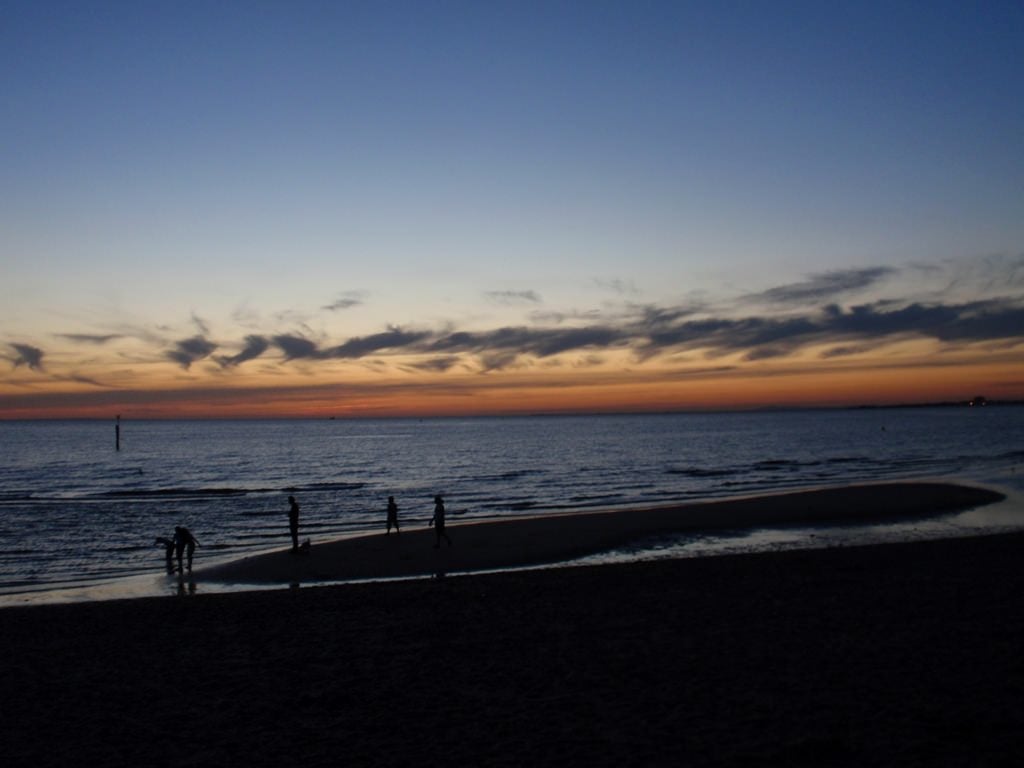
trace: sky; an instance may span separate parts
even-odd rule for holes
[[[0,2],[0,418],[68,417],[404,416],[754,408],[1024,398],[1024,6],[1019,2],[442,2]]]

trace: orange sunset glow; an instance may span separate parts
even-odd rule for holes
[[[257,377],[240,387],[228,377],[208,375],[203,383],[189,386],[171,377],[155,380],[150,388],[97,393],[88,387],[67,385],[49,391],[0,397],[7,418],[109,418],[113,413],[133,418],[413,417],[550,413],[631,412],[837,406],[963,401],[981,392],[991,399],[1010,400],[1021,397],[1020,365],[1012,354],[987,356],[939,357],[861,357],[855,361],[823,361],[812,358],[766,362],[716,358],[714,366],[651,363],[596,365],[582,371],[568,363],[528,364],[511,371],[429,373],[410,369],[342,372],[319,376]]]

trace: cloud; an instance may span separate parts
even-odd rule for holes
[[[330,304],[322,306],[322,309],[329,311],[336,311],[348,309],[363,304],[362,300],[354,299],[338,299]]]
[[[741,353],[748,361],[781,357],[809,345],[833,345],[825,358],[869,350],[873,346],[893,338],[916,336],[943,342],[997,341],[1024,338],[1024,307],[1008,300],[990,300],[958,304],[906,304],[884,301],[845,308],[832,304],[813,312],[787,316],[753,315],[744,317],[698,316],[692,307],[637,307],[632,317],[578,327],[505,327],[480,331],[449,330],[439,334],[391,329],[388,333],[353,339],[322,354],[326,357],[359,357],[383,349],[400,349],[406,353],[442,356],[475,355],[488,371],[511,366],[523,355],[541,359],[581,350],[592,352],[627,347],[643,358],[689,350],[703,350],[710,356]]]
[[[484,371],[498,371],[514,367],[520,354],[514,350],[504,349],[500,350],[488,350],[480,353],[478,359]]]
[[[232,367],[240,365],[242,363],[256,358],[263,354],[269,347],[269,341],[262,336],[256,335],[248,335],[245,339],[245,345],[239,353],[233,356],[223,356],[218,358],[218,362],[224,367]]]
[[[95,379],[79,374],[74,374],[66,377],[59,377],[58,380],[74,382],[75,383],[82,383],[102,388],[109,388],[107,385]]]
[[[613,328],[601,327],[587,327],[574,329],[562,329],[534,334],[534,338],[527,350],[540,357],[550,356],[574,350],[586,348],[596,348],[603,349],[614,345],[621,337],[621,332]]]
[[[208,336],[210,333],[207,323],[194,312],[191,312],[191,320],[197,328],[201,336]]]
[[[321,356],[316,343],[303,337],[285,334],[283,335],[277,335],[272,338],[272,342],[284,353],[286,361],[298,359],[316,358]]]
[[[427,339],[431,334],[425,331],[405,331],[397,327],[391,327],[385,332],[363,337],[355,337],[340,345],[324,351],[323,356],[334,358],[359,358],[386,349],[398,349],[405,348]]]
[[[554,325],[560,325],[570,321],[593,323],[604,322],[608,316],[607,312],[599,310],[575,311],[565,312],[542,310],[533,310],[527,316],[530,322],[539,325],[547,324]]]
[[[744,356],[744,360],[752,362],[761,360],[777,358],[786,356],[791,350],[784,346],[769,346],[756,347]]]
[[[85,343],[89,344],[102,345],[114,340],[124,338],[123,334],[107,334],[101,335],[79,334],[56,334],[57,337],[76,343]]]
[[[541,303],[542,299],[538,293],[532,290],[524,290],[522,291],[488,291],[484,293],[485,297],[493,302],[504,305],[512,305],[528,303],[533,304]]]
[[[535,324],[549,324],[558,325],[567,321],[570,316],[565,313],[554,311],[543,311],[538,310],[529,312],[528,319]]]
[[[1017,288],[1024,287],[1024,253],[1002,259],[1000,265],[1001,269],[1000,282],[1000,286]]]
[[[898,270],[888,267],[873,267],[864,269],[838,270],[812,275],[805,281],[775,287],[759,293],[749,294],[744,298],[749,301],[791,305],[796,304],[814,304],[830,300],[837,296],[863,290],[898,272]]]
[[[845,308],[830,304],[818,313],[792,317],[709,318],[672,323],[656,323],[637,335],[637,339],[648,354],[674,349],[707,348],[720,353],[743,352],[750,360],[786,354],[811,343],[842,344],[876,342],[895,337],[917,336],[944,342],[969,342],[1024,339],[1024,307],[1009,300],[986,300],[961,304],[931,305],[916,303],[900,306],[888,301]]]
[[[692,317],[701,313],[702,308],[690,306],[672,307],[667,308],[649,305],[641,305],[634,307],[634,314],[639,313],[645,326],[652,327],[666,326],[685,318]]]
[[[829,333],[870,338],[899,334],[911,334],[929,337],[942,341],[990,341],[1024,336],[1024,308],[1009,301],[995,299],[948,305],[928,305],[917,303],[894,309],[888,309],[886,304],[856,306],[847,311],[834,306],[827,308],[824,326]]]
[[[31,345],[16,343],[12,343],[11,346],[15,353],[14,358],[7,358],[12,361],[15,369],[23,365],[32,370],[39,371],[43,371],[42,359],[45,353],[40,349]]]
[[[262,324],[262,317],[260,312],[246,304],[242,304],[233,309],[230,316],[233,322],[244,328],[253,329],[258,329]]]
[[[194,337],[176,342],[174,349],[166,352],[166,357],[181,365],[183,369],[188,370],[193,363],[208,356],[216,349],[217,345],[201,336]]]
[[[720,354],[741,351],[745,351],[750,359],[779,355],[811,340],[822,331],[821,327],[809,318],[767,318],[751,317],[737,320],[733,319],[714,318],[687,321],[678,324],[650,329],[646,334],[646,338],[640,340],[640,352],[647,357],[668,350],[706,348]]]
[[[431,334],[426,331],[404,331],[399,328],[391,327],[386,331],[368,336],[356,336],[343,343],[333,347],[323,349],[314,342],[304,337],[287,334],[273,337],[272,342],[284,352],[286,360],[303,359],[355,359],[384,350],[396,350],[410,347],[429,338]]]
[[[948,294],[987,295],[991,296],[1003,294],[1009,290],[1019,291],[1024,285],[1024,254],[1009,255],[1003,254],[994,254],[986,256],[948,261],[941,273],[948,278],[942,290]],[[915,265],[917,270],[925,273],[925,266]]]
[[[519,355],[529,354],[541,358],[579,349],[592,348],[604,349],[625,341],[622,331],[611,327],[591,326],[592,327],[547,329],[541,328],[507,327],[485,332],[453,332],[434,340],[429,346],[430,351],[454,353],[458,352],[479,354],[487,369],[493,370],[511,365]]]
[[[977,343],[1013,346],[1024,342],[1024,298],[986,298],[967,301],[912,300],[905,296],[852,305],[837,303],[837,295],[872,287],[897,271],[881,267],[823,273],[800,282],[741,297],[771,304],[764,307],[711,305],[683,298],[671,305],[628,303],[592,311],[574,311],[563,314],[533,312],[528,325],[466,328],[451,326],[412,329],[391,324],[378,333],[331,340],[310,327],[290,325],[291,331],[274,335],[253,333],[229,346],[228,353],[213,358],[223,369],[233,368],[278,350],[272,360],[320,362],[401,356],[405,368],[444,373],[461,365],[491,371],[557,361],[572,366],[572,355],[582,362],[611,351],[629,352],[637,363],[664,355],[668,363],[682,355],[709,360],[729,356],[755,361],[779,358],[812,347],[821,361],[869,352],[881,345],[908,338],[929,339],[949,347]],[[188,370],[193,363],[212,356],[219,346],[204,333],[177,341],[150,339],[160,355]],[[27,344],[10,344],[13,354],[3,357],[15,365],[42,371],[43,351]],[[130,335],[126,328],[112,334],[59,334],[74,343],[102,345]],[[490,293],[496,300],[541,301],[533,291]],[[998,262],[1010,287],[1020,266],[1013,258]],[[205,323],[193,314],[192,321],[205,328]],[[906,269],[908,280],[915,271],[912,267]]]
[[[820,353],[823,359],[827,359],[850,356],[860,354],[871,351],[871,346],[867,345],[858,345],[846,345],[833,347]]]
[[[349,309],[364,304],[365,293],[360,291],[348,291],[341,294],[338,299],[329,304],[323,306],[322,309],[329,311],[337,311]]]
[[[411,366],[416,369],[432,372],[442,373],[447,371],[461,362],[461,358],[457,356],[446,356],[444,357],[438,357],[416,363]]]
[[[1015,307],[998,300],[971,303],[962,305],[962,311],[956,319],[951,321],[936,333],[936,337],[946,341],[972,341],[1001,340],[1024,337],[1024,307]]]
[[[286,324],[296,326],[304,326],[310,318],[308,313],[292,309],[288,309],[273,313],[272,317],[275,322],[282,324]]]
[[[134,339],[146,344],[157,346],[163,346],[169,343],[168,339],[166,334],[172,330],[163,326],[155,326],[151,328],[145,326],[126,323],[122,323],[117,326],[117,338]]]

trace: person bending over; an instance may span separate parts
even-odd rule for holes
[[[188,573],[192,571],[193,556],[196,547],[201,544],[186,527],[176,527],[174,537],[175,551],[179,574],[184,572],[182,565],[183,561],[183,556],[187,554],[187,567]]]

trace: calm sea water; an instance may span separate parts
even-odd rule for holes
[[[187,525],[202,543],[196,562],[287,545],[287,494],[296,494],[302,508],[302,537],[315,541],[383,527],[386,496],[395,495],[403,525],[422,525],[430,518],[434,493],[444,494],[452,521],[628,505],[648,505],[819,485],[902,478],[969,477],[984,482],[1019,483],[1024,455],[1024,407],[930,408],[662,415],[347,421],[123,421],[120,452],[114,450],[114,422],[78,421],[0,422],[0,595],[161,571],[162,555],[153,538],[170,535],[175,525]]]

